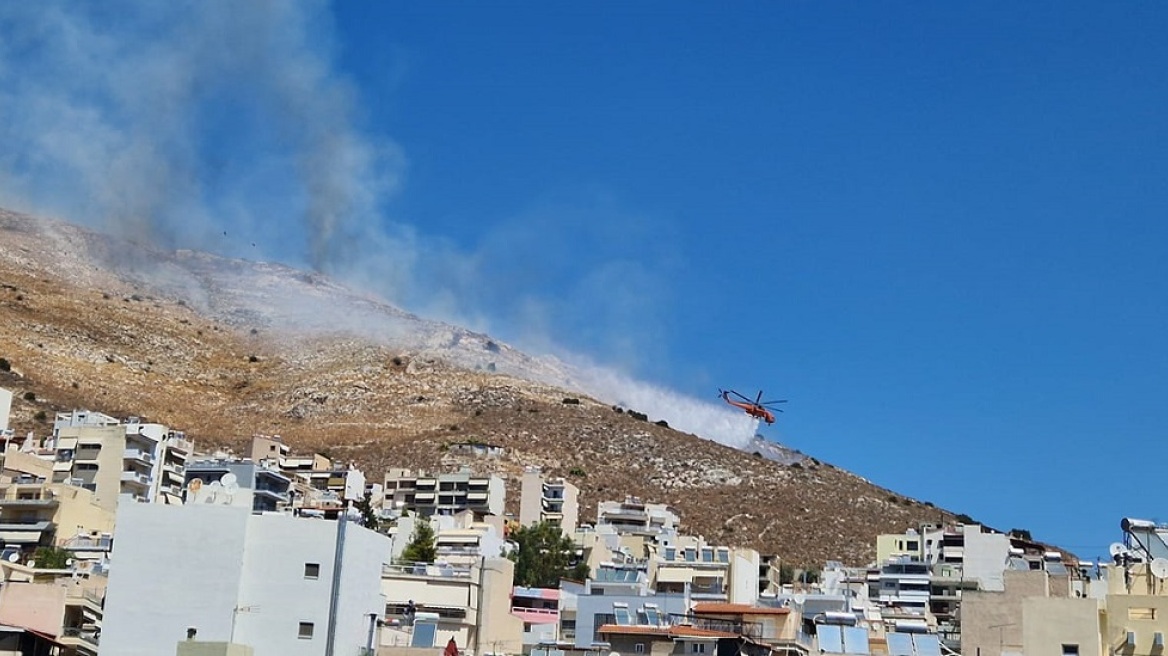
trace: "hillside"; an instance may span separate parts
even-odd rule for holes
[[[136,415],[184,430],[202,447],[241,447],[253,433],[280,434],[298,451],[319,450],[354,462],[375,476],[389,466],[435,469],[462,466],[514,475],[531,463],[573,480],[581,489],[584,520],[594,515],[597,501],[631,495],[675,505],[687,530],[719,542],[751,547],[801,563],[818,564],[829,558],[864,564],[874,555],[874,535],[941,519],[944,512],[873,485],[852,474],[811,458],[781,457],[777,461],[643,420],[579,393],[570,368],[554,360],[531,357],[485,335],[419,318],[374,299],[353,293],[319,275],[275,265],[225,259],[197,252],[163,252],[101,236],[66,224],[0,211],[0,356],[11,362],[11,372],[0,372],[0,385],[16,391],[13,412],[18,431],[47,432],[54,411],[85,407],[117,416]],[[503,458],[478,460],[450,455],[449,444],[478,441],[506,447]]]

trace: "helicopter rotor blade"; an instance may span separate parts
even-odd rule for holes
[[[730,393],[740,398],[744,401],[748,403],[753,403],[749,398],[735,391],[731,390]]]
[[[765,406],[774,404],[787,403],[788,401],[784,399],[782,400],[776,400],[764,402],[760,404]]]
[[[760,405],[761,399],[763,393],[764,392],[760,389],[756,398],[753,402],[756,405]]]

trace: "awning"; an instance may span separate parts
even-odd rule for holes
[[[658,569],[656,578],[657,582],[675,583],[691,582],[695,574],[694,570],[689,568],[665,567]]]
[[[74,437],[65,437],[59,439],[57,442],[57,450],[66,449],[77,449],[78,438]]]
[[[0,531],[0,540],[7,544],[36,544],[41,540],[42,531]]]

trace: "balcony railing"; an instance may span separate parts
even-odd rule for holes
[[[139,460],[148,463],[152,463],[154,459],[153,453],[140,449],[135,448],[125,449],[123,457],[124,460]]]
[[[470,578],[473,570],[468,566],[464,566],[441,564],[432,564],[416,563],[414,564],[396,564],[383,566],[383,576],[393,576],[397,575],[451,578]]]
[[[112,549],[113,537],[103,537],[77,536],[60,542],[61,548],[78,551],[108,551]]]
[[[85,630],[78,627],[67,627],[63,629],[62,638],[76,638],[95,647],[99,645],[99,639],[94,630]]]
[[[145,475],[126,471],[128,472],[122,472],[121,477],[121,481],[127,483],[131,483],[145,486],[149,486],[149,477]]]

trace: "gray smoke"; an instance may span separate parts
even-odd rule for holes
[[[199,247],[240,256],[291,255],[321,270],[368,225],[376,223],[382,201],[397,183],[401,160],[394,145],[358,132],[357,94],[350,83],[334,73],[330,52],[327,6],[319,2],[232,2],[221,0],[134,2],[116,1],[99,3],[0,3],[0,134],[5,151],[0,162],[0,200],[10,207],[48,212],[126,236],[167,246]]]
[[[396,144],[365,129],[358,90],[337,70],[328,5],[318,0],[187,0],[72,3],[45,1],[0,4],[0,206],[61,217],[135,240],[169,248],[193,248],[246,259],[271,258],[324,271],[416,311],[483,330],[499,330],[519,343],[578,362],[583,359],[564,354],[559,335],[568,330],[635,369],[636,358],[661,358],[652,348],[661,320],[651,308],[668,301],[667,274],[643,263],[669,263],[671,246],[667,231],[603,198],[545,200],[466,250],[418,232],[405,223],[386,220],[385,203],[400,185],[405,160]],[[681,427],[735,446],[748,442],[757,424],[741,415],[646,384],[607,368],[581,364],[577,382],[599,399],[625,404]],[[384,334],[387,326],[367,326],[369,334]]]

